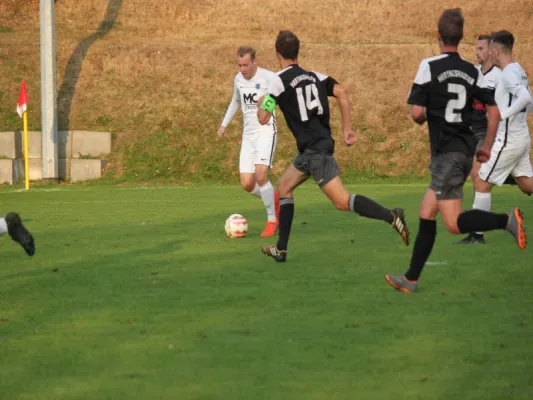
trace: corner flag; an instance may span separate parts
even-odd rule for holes
[[[27,105],[28,101],[25,81],[22,81],[19,97],[16,110],[20,118],[22,118],[25,111],[26,112],[27,110]]]

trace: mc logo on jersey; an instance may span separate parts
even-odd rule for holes
[[[244,93],[243,96],[244,105],[245,104],[257,104],[257,93],[252,93],[248,94]]]

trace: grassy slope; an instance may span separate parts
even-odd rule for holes
[[[300,0],[289,4],[280,0],[259,4],[234,0],[210,1],[128,0],[63,0],[56,3],[59,117],[60,128],[114,131],[114,154],[108,167],[108,177],[145,180],[160,178],[174,182],[196,181],[200,179],[235,180],[241,120],[231,125],[228,139],[216,141],[215,133],[229,101],[235,68],[234,53],[237,46],[245,43],[257,47],[260,65],[277,69],[272,43],[279,29],[290,28],[297,32],[302,40],[301,63],[307,67],[329,73],[347,86],[352,99],[353,123],[360,133],[358,145],[352,149],[338,148],[338,157],[347,173],[371,178],[382,174],[419,175],[425,172],[427,161],[426,128],[415,127],[408,119],[405,99],[420,59],[436,53],[435,22],[442,9],[458,2],[410,0],[402,2],[391,0],[353,2]],[[8,0],[0,4],[0,124],[3,130],[17,129],[20,123],[13,110],[20,80],[27,79],[30,92],[30,127],[37,130],[40,126],[38,1],[20,2]],[[463,56],[474,59],[473,45],[476,34],[509,27],[517,36],[517,57],[531,73],[533,48],[529,27],[533,19],[533,8],[528,0],[488,1],[482,3],[462,2],[467,20]],[[278,174],[294,154],[293,140],[283,125],[274,171]],[[333,112],[333,128],[338,131],[338,114]]]
[[[259,253],[259,234],[265,217],[259,201],[235,188],[99,188],[0,193],[0,201],[6,209],[18,208],[37,237],[38,253],[30,260],[9,238],[1,237],[2,265],[0,272],[0,392],[5,399],[355,399],[452,399],[487,400],[532,399],[533,350],[530,343],[533,330],[530,256],[517,250],[508,233],[489,233],[491,246],[457,247],[441,225],[436,246],[417,295],[405,295],[392,290],[382,278],[383,273],[403,271],[409,260],[410,250],[404,247],[396,234],[382,223],[334,211],[314,185],[306,185],[297,192],[295,220],[288,263],[281,267]],[[355,189],[391,206],[406,206],[410,226],[416,231],[416,211],[423,186],[359,186]],[[224,217],[234,212],[244,213],[251,225],[248,238],[230,241],[223,234]],[[497,190],[493,207],[503,210],[525,199],[514,187]],[[533,210],[529,204],[524,211],[530,216]]]

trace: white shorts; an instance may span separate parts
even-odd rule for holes
[[[272,168],[273,164],[273,158],[277,142],[277,133],[274,128],[270,127],[269,131],[245,135],[243,135],[240,156],[239,167],[240,173],[255,173],[255,165],[266,165]]]
[[[531,143],[529,140],[521,143],[507,144],[505,147],[501,141],[496,141],[492,148],[490,158],[486,163],[482,164],[479,173],[480,178],[490,183],[501,186],[509,175],[516,177],[524,176],[529,177],[533,177],[533,170],[531,165],[530,156]]]

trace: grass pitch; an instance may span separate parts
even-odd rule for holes
[[[248,399],[533,399],[533,329],[530,250],[521,253],[506,232],[488,233],[486,246],[454,246],[457,239],[439,227],[437,244],[424,273],[418,294],[408,295],[393,291],[382,278],[384,273],[405,271],[412,252],[386,224],[335,211],[320,191],[309,183],[296,192],[296,211],[287,264],[279,265],[259,253],[259,245],[273,242],[259,238],[265,219],[261,202],[235,187],[139,188],[81,187],[45,190],[37,188],[28,193],[4,190],[0,194],[1,213],[17,210],[36,237],[37,253],[32,259],[7,237],[0,238],[0,398],[5,399]],[[424,185],[358,185],[351,190],[374,198],[385,205],[405,207],[414,240],[417,230],[417,211]],[[514,187],[494,190],[493,208],[504,211],[517,204],[523,207],[527,224],[533,216],[533,204]],[[241,240],[228,240],[223,233],[225,217],[236,211],[248,217],[249,236]],[[464,205],[472,204],[469,192]]]

